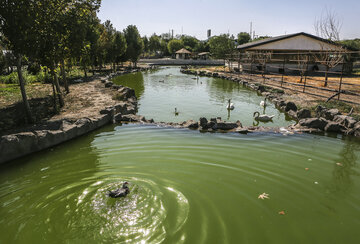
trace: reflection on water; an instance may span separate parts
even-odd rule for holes
[[[360,239],[357,235],[360,216],[360,178],[358,164],[360,154],[359,141],[309,135],[286,136],[270,134],[241,135],[237,134],[202,134],[197,131],[134,125],[121,126],[110,126],[70,142],[14,162],[14,166],[5,165],[0,168],[0,243],[202,243],[293,243],[295,235],[298,243],[345,243],[358,243]],[[130,194],[123,198],[113,199],[106,196],[106,190],[119,188],[124,181],[130,182]],[[262,200],[257,197],[265,191],[271,198]],[[286,215],[278,215],[283,210]]]
[[[135,73],[131,73],[119,76],[118,76],[112,80],[116,84],[126,86],[131,88],[135,90],[135,93],[138,98],[139,98],[143,95],[145,87],[144,86],[144,79],[143,74],[142,72],[139,72]]]
[[[190,119],[197,120],[201,117],[212,118],[217,117],[234,122],[240,120],[243,125],[252,125],[254,121],[253,114],[256,111],[270,115],[275,115],[274,120],[266,124],[266,126],[284,126],[289,125],[294,122],[276,109],[274,105],[269,102],[266,110],[259,104],[264,98],[252,90],[245,88],[238,83],[222,79],[207,77],[196,77],[192,75],[181,74],[179,67],[166,67],[156,71],[140,73],[122,76],[114,79],[114,83],[125,85],[139,90],[137,92],[139,100],[139,108],[138,113],[148,118],[152,118],[156,121],[179,122]],[[236,108],[229,113],[226,108],[229,98]],[[179,115],[174,113],[175,107],[179,111]],[[258,125],[264,125],[262,121]]]

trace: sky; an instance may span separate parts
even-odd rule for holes
[[[136,25],[141,35],[151,36],[154,33],[158,34],[167,33],[171,30],[174,30],[174,34],[184,34],[194,36],[201,40],[207,39],[207,30],[211,29],[213,35],[217,35],[227,33],[236,35],[240,32],[250,32],[250,21],[257,36],[275,36],[300,32],[306,32],[311,34],[315,34],[314,24],[315,20],[325,14],[327,9],[336,14],[337,19],[341,22],[341,30],[340,35],[341,39],[347,39],[360,38],[360,0],[248,0],[171,0],[102,0],[102,5],[98,14],[101,21],[110,20],[117,30],[123,30],[129,25]]]

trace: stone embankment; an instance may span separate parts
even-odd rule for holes
[[[109,79],[116,76],[131,72],[141,71],[139,69],[134,71],[126,71],[113,73],[106,77],[101,78],[101,81],[107,88],[116,90],[116,96],[119,101],[116,105],[102,109],[95,116],[76,119],[67,118],[56,120],[51,120],[26,128],[26,130],[20,132],[2,136],[0,139],[0,164],[26,155],[35,152],[54,146],[61,143],[75,138],[115,121],[132,121],[130,116],[134,116],[137,110],[137,99],[133,89],[119,85],[114,85]]]
[[[319,105],[316,110],[316,114],[312,114],[310,110],[306,109],[298,109],[298,106],[294,102],[286,101],[283,97],[284,92],[282,90],[276,89],[256,83],[252,83],[238,78],[232,78],[232,77],[214,72],[190,70],[192,69],[181,68],[181,72],[188,74],[226,79],[235,82],[239,83],[249,88],[257,91],[274,103],[276,107],[298,122],[291,128],[302,131],[310,131],[342,133],[348,135],[353,135],[360,138],[360,122],[349,115],[343,115],[336,109],[327,109]]]

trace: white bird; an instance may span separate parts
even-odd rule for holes
[[[269,115],[263,114],[265,115],[260,115],[260,113],[258,112],[254,112],[253,117],[256,118],[254,119],[259,121],[266,122],[271,121],[274,116],[275,115]],[[256,115],[257,113],[257,117]]]
[[[235,104],[231,103],[231,99],[229,99],[228,102],[227,109],[229,110],[233,110],[234,109],[234,105]]]
[[[266,101],[267,98],[265,97],[264,101],[262,101],[260,102],[260,106],[264,107],[267,106]]]

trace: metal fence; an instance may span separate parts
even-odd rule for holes
[[[259,52],[250,52],[228,55],[227,61],[231,71],[242,78],[270,85],[276,87],[301,92],[315,96],[330,99],[335,99],[349,103],[360,105],[360,52],[329,51],[319,52],[295,52],[291,53],[287,52]]]

